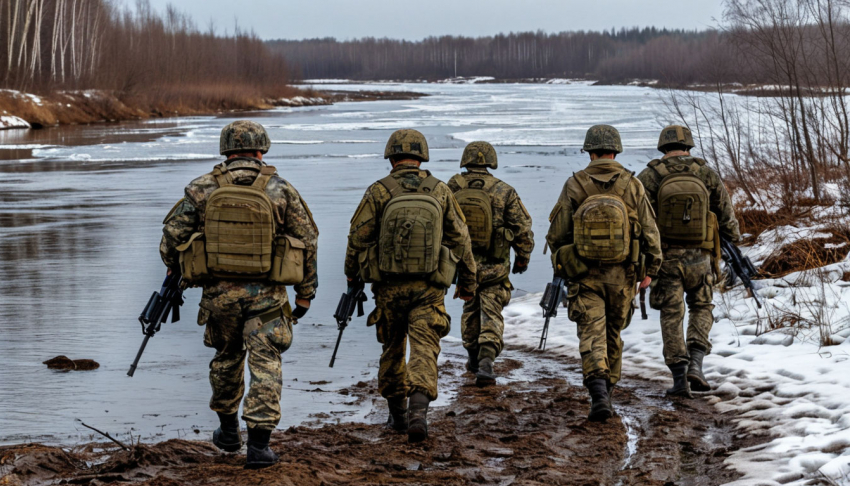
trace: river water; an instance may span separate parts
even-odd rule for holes
[[[153,290],[158,290],[164,271],[158,252],[162,220],[189,181],[212,168],[217,161],[219,129],[235,119],[254,119],[266,125],[274,144],[265,159],[299,190],[312,209],[321,233],[319,256],[320,290],[310,312],[295,329],[294,346],[284,355],[283,428],[314,420],[382,420],[368,405],[356,404],[337,390],[375,377],[380,347],[364,318],[355,319],[346,332],[335,369],[327,366],[337,332],[332,315],[345,284],[342,269],[348,222],[366,187],[389,172],[382,155],[387,136],[396,128],[417,128],[428,137],[432,161],[425,166],[443,181],[458,171],[459,157],[467,141],[486,140],[497,146],[500,164],[497,175],[516,187],[533,217],[537,247],[528,273],[512,278],[519,293],[540,291],[552,276],[547,257],[542,254],[547,218],[566,178],[586,164],[587,156],[579,151],[587,127],[600,122],[615,125],[621,132],[626,151],[619,159],[632,170],[640,170],[654,155],[658,129],[674,119],[665,115],[659,91],[636,87],[595,87],[582,83],[565,85],[445,84],[322,85],[331,89],[371,89],[417,91],[432,95],[417,100],[365,102],[218,116],[62,127],[31,131],[0,131],[0,336],[0,444],[33,441],[68,444],[88,440],[92,433],[80,425],[84,422],[126,440],[130,433],[147,441],[178,437],[207,437],[218,421],[209,408],[208,364],[214,352],[202,345],[202,328],[195,325],[200,290],[188,290],[180,322],[166,325],[151,341],[134,378],[125,375],[143,336],[136,318]],[[41,362],[58,355],[98,360],[101,369],[87,372],[49,371]],[[444,354],[460,355],[460,302],[447,300],[454,327],[444,342]],[[443,402],[453,391],[440,388]]]

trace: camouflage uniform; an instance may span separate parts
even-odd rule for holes
[[[444,306],[445,289],[425,280],[398,277],[385,279],[371,286],[377,307],[368,317],[367,326],[376,325],[377,340],[383,345],[378,378],[380,395],[388,399],[400,399],[419,391],[433,401],[437,396],[437,360],[440,350],[440,340],[450,331],[450,318]],[[367,190],[352,219],[345,262],[345,275],[351,279],[359,278],[358,254],[377,243],[380,230],[381,214],[391,198],[390,193],[382,183],[374,183]],[[444,212],[442,245],[450,249],[459,260],[458,273],[458,285],[472,292],[476,287],[476,266],[463,216],[451,192],[444,183],[439,183],[430,194],[439,201]],[[407,164],[400,164],[393,169],[391,174],[405,190],[415,190],[429,176],[429,172]],[[406,342],[410,338],[410,360],[405,364]]]
[[[650,307],[660,310],[665,362],[668,366],[689,361],[688,347],[697,344],[708,354],[711,349],[709,334],[713,324],[713,290],[716,278],[710,250],[696,248],[678,248],[662,243],[664,261],[657,278],[652,285],[650,296]],[[704,160],[687,155],[673,155],[651,161],[638,177],[644,186],[653,208],[657,208],[657,195],[663,178],[653,167],[664,164],[671,173],[679,172],[696,163],[700,166],[698,176],[704,183],[709,192],[710,211],[716,215],[721,236],[735,242],[740,241],[740,232],[730,197],[717,172],[708,167]],[[686,301],[689,315],[686,345],[683,327]]]
[[[502,260],[496,260],[481,252],[475,252],[479,287],[473,299],[464,304],[461,326],[464,348],[473,349],[487,343],[495,345],[497,356],[505,345],[503,341],[504,321],[501,310],[510,302],[512,286],[509,277],[511,267],[510,256]],[[493,211],[493,224],[495,228],[507,227],[515,234],[511,245],[518,259],[528,260],[534,247],[531,217],[513,187],[491,175],[485,167],[468,167],[466,172],[455,176],[448,182],[448,186],[455,194],[470,181],[474,184],[481,180],[481,186],[490,193]]]
[[[214,411],[226,414],[236,414],[244,392],[244,363],[247,356],[251,378],[249,390],[244,402],[243,417],[250,428],[273,430],[279,422],[282,379],[281,354],[289,348],[292,340],[292,322],[289,302],[285,286],[262,281],[214,279],[204,283],[198,318],[198,325],[206,325],[204,344],[217,350],[210,366],[210,381],[214,392],[209,407]],[[318,231],[307,205],[292,185],[275,174],[266,187],[266,193],[276,207],[277,231],[279,236],[288,235],[305,243],[304,280],[294,287],[297,297],[309,300],[315,296],[317,286],[316,259]],[[179,269],[177,248],[202,226],[206,201],[218,185],[211,172],[196,179],[185,188],[185,196],[166,218],[160,250],[163,261],[171,269]],[[258,168],[266,164],[257,159],[242,157],[227,162],[228,171],[234,176],[234,183],[250,185],[257,176],[256,170],[238,169],[242,167]]]
[[[637,279],[634,266],[629,263],[617,264],[596,264],[588,262],[589,271],[587,275],[568,283],[569,316],[577,325],[584,381],[602,377],[613,385],[620,379],[623,343],[619,333],[629,325],[633,313]],[[641,184],[633,177],[622,199],[628,208],[630,220],[636,221],[642,228],[640,236],[641,252],[646,256],[646,271],[649,276],[655,276],[661,265],[661,249],[653,211]],[[550,228],[547,238],[547,245],[554,251],[566,245],[573,244],[573,214],[588,196],[575,178],[571,177],[567,182],[550,216]],[[597,159],[589,164],[585,171],[598,187],[602,188],[625,170],[622,165],[612,159]],[[567,278],[555,261],[555,274]]]

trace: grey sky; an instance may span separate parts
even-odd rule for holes
[[[169,2],[190,15],[204,28],[213,19],[219,32],[232,32],[235,18],[241,27],[251,28],[264,39],[299,39],[331,36],[343,39],[369,36],[412,39],[445,34],[475,36],[521,31],[607,30],[613,27],[653,26],[698,29],[714,26],[722,14],[722,0],[586,0],[423,0],[418,2],[389,0],[150,0],[154,7],[162,11]]]

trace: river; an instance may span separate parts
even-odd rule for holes
[[[195,325],[200,290],[188,290],[180,322],[164,324],[162,332],[152,339],[134,378],[125,375],[143,336],[136,318],[153,290],[158,290],[164,271],[158,252],[162,218],[182,195],[182,187],[218,162],[218,131],[234,119],[253,119],[266,125],[274,145],[264,159],[299,190],[312,209],[320,230],[319,293],[308,315],[296,326],[293,346],[283,357],[282,429],[329,415],[332,420],[383,420],[368,405],[350,403],[350,397],[335,391],[376,376],[380,346],[363,318],[356,318],[345,334],[335,369],[327,366],[337,332],[332,314],[345,285],[342,268],[349,219],[367,186],[387,173],[390,165],[381,157],[386,139],[397,128],[417,128],[428,137],[432,161],[424,166],[444,181],[457,172],[460,155],[467,141],[486,140],[497,146],[500,166],[496,175],[516,187],[532,215],[537,244],[529,272],[512,278],[518,293],[541,291],[551,276],[548,257],[542,254],[548,215],[567,177],[587,164],[587,156],[579,151],[587,127],[602,122],[620,128],[626,152],[619,158],[629,169],[639,171],[655,154],[658,129],[674,119],[665,115],[660,91],[637,87],[598,87],[577,83],[560,85],[516,84],[435,84],[325,85],[321,88],[419,91],[431,95],[414,101],[377,101],[200,117],[62,127],[27,131],[0,131],[0,310],[0,444],[34,441],[67,444],[88,440],[92,433],[81,426],[81,421],[126,439],[130,433],[145,440],[203,436],[217,426],[216,416],[207,408],[210,392],[207,374],[213,351],[202,345],[202,328]],[[48,370],[42,362],[57,355],[94,359],[102,365],[97,371],[67,372]],[[445,353],[464,354],[459,344],[461,303],[447,300],[454,326],[444,342]],[[452,390],[440,388],[441,402],[452,396]]]

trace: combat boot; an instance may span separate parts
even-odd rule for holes
[[[476,385],[479,387],[487,387],[496,383],[496,376],[493,370],[493,359],[488,357],[483,359],[478,362],[478,370],[476,374]]]
[[[603,378],[594,378],[587,380],[586,385],[591,397],[591,407],[588,420],[595,422],[603,422],[612,416],[612,411],[607,388],[608,382]]]
[[[212,440],[214,445],[224,452],[236,452],[240,450],[242,446],[242,440],[239,429],[238,413],[228,414],[219,413],[217,413],[220,420],[220,427],[214,431]]]
[[[466,370],[474,374],[477,373],[479,369],[478,364],[479,360],[478,358],[479,350],[476,346],[475,348],[467,348],[468,355],[468,359],[466,363]]]
[[[398,399],[397,397],[392,399],[387,399],[389,411],[389,415],[387,423],[387,427],[398,432],[407,432],[407,399],[405,398]]]
[[[430,401],[422,392],[414,392],[409,399],[408,424],[408,438],[409,442],[420,442],[428,438],[427,412]]]
[[[705,378],[702,370],[704,357],[706,353],[704,349],[697,345],[690,345],[689,350],[690,360],[687,375],[687,380],[690,384],[691,391],[703,392],[710,391],[711,387]]]
[[[269,446],[271,431],[253,428],[248,427],[247,457],[245,469],[259,469],[268,467],[274,465],[279,461],[279,457],[271,450]]]
[[[688,363],[677,363],[668,366],[671,371],[673,377],[674,383],[672,388],[666,390],[666,395],[671,396],[677,396],[687,398],[693,398],[690,389],[686,375],[688,371]]]

